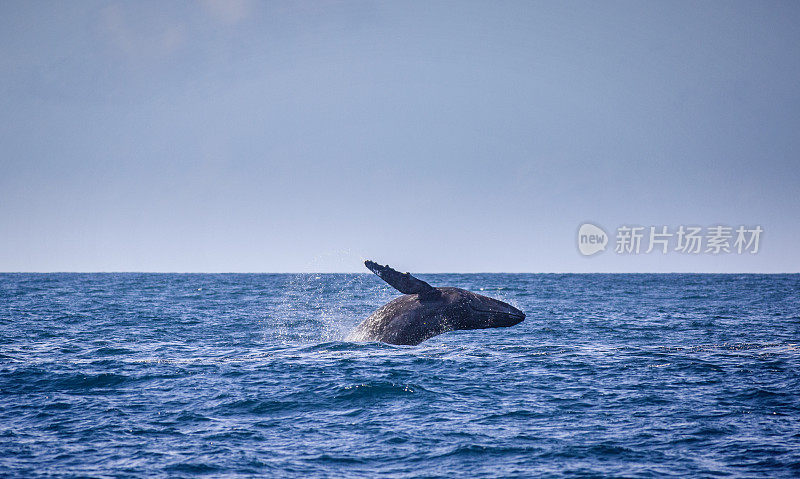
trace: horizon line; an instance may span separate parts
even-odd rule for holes
[[[235,271],[215,272],[193,271],[0,271],[0,274],[225,274],[292,275],[313,274],[317,275],[348,274],[356,274],[371,275],[371,272],[353,271],[323,272],[257,272],[253,271],[239,272]],[[618,274],[692,274],[705,275],[709,274],[730,275],[785,275],[800,274],[800,272],[735,272],[683,271],[655,272],[651,271],[617,272],[600,271],[592,272],[574,272],[566,271],[562,272],[546,271],[536,272],[490,271],[468,272],[417,272],[413,274],[577,274],[605,274],[609,275]]]

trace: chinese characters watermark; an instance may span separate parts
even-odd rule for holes
[[[646,227],[633,225],[622,225],[617,228],[614,243],[614,253],[628,255],[649,254],[655,252],[662,254],[674,252],[682,254],[755,254],[759,251],[761,235],[764,229],[760,226],[749,227],[742,225],[735,228],[723,225],[715,225],[706,227],[681,225],[674,229],[664,225]],[[599,226],[585,222],[578,230],[578,249],[583,256],[590,256],[605,250],[610,236]]]

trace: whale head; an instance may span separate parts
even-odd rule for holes
[[[447,315],[455,329],[481,329],[513,326],[525,320],[525,315],[522,311],[511,305],[502,301],[458,288],[437,288],[442,296],[439,300],[448,303]]]

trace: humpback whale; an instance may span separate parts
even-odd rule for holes
[[[390,285],[404,294],[381,307],[354,329],[345,340],[354,341],[377,341],[400,345],[416,345],[429,338],[448,331],[505,327],[513,326],[524,320],[525,314],[518,309],[504,302],[455,287],[433,287],[424,281],[418,279],[407,273],[403,274],[389,267],[367,260],[365,266]]]

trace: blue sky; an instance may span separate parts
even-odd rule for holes
[[[795,2],[108,2],[6,2],[0,7],[0,271],[147,271],[252,272],[363,271],[363,257],[418,272],[670,272],[797,272],[800,205],[800,5]],[[619,225],[760,225],[764,230],[758,255],[617,255],[612,250],[587,258],[577,253],[576,232],[586,220],[612,231]]]

